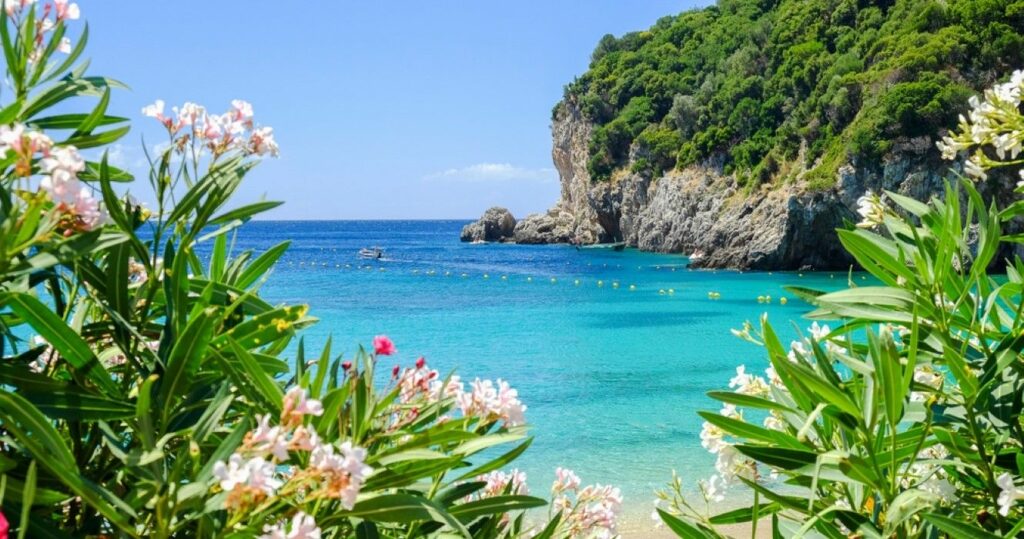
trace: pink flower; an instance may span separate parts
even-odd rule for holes
[[[416,364],[415,364],[417,369],[421,369],[426,365],[426,361],[424,357],[423,358],[422,356],[417,359]]]
[[[397,351],[392,341],[387,336],[379,335],[373,338],[373,343],[375,354],[380,355],[394,355]]]
[[[69,3],[68,0],[53,0],[56,7],[56,16],[58,20],[77,20],[80,16],[80,11],[79,6],[75,3]]]
[[[9,523],[6,518],[4,514],[0,511],[0,539],[8,539]]]
[[[350,370],[352,366],[352,362],[350,361],[345,361],[343,362],[342,362],[341,366],[344,371],[346,371]]]

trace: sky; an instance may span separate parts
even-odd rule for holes
[[[86,56],[93,60],[88,73],[119,79],[131,87],[113,94],[110,113],[133,118],[133,130],[112,149],[112,160],[138,174],[144,173],[143,141],[151,147],[165,138],[155,121],[141,117],[141,108],[159,98],[170,106],[192,100],[217,112],[226,110],[233,98],[253,103],[257,123],[273,127],[282,155],[259,166],[247,179],[237,195],[237,204],[266,198],[286,203],[265,216],[276,219],[414,219],[475,218],[492,205],[506,206],[518,217],[549,208],[559,196],[558,176],[551,162],[550,114],[566,83],[586,70],[592,50],[602,35],[646,29],[662,16],[710,3],[706,0],[649,0],[385,1],[381,0],[290,2],[258,0],[102,0],[77,0],[91,31]]]

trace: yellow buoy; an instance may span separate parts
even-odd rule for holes
[[[485,279],[489,279],[489,275],[485,273],[484,275],[483,273],[483,278]]]
[[[635,291],[637,289],[636,285],[631,284],[629,287],[630,292],[631,291]]]
[[[659,289],[658,294],[661,295],[666,295],[666,291],[663,289]]]
[[[574,282],[575,287],[580,285],[580,281],[581,280],[577,279]]]
[[[462,278],[467,278],[469,274],[463,273],[461,275]]]
[[[619,283],[617,282],[613,282],[612,285],[613,288],[617,289],[619,287]]]
[[[502,275],[501,278],[503,280],[507,281],[508,277],[506,275]]]
[[[599,287],[603,287],[604,284],[602,279],[597,281],[597,286]]]
[[[445,276],[450,276],[451,274],[451,272],[450,271],[446,271],[445,274]]]
[[[669,290],[668,288],[668,294],[670,295],[674,295],[675,292],[674,289],[670,288]]]
[[[788,303],[788,299],[786,297],[782,297],[778,300],[781,305],[785,305]]]
[[[764,303],[765,301],[765,297],[762,295],[761,295],[757,297],[757,302],[760,303]]]
[[[770,295],[766,295],[765,298],[765,303],[771,303],[772,299]]]
[[[527,282],[532,282],[532,277],[527,277]]]
[[[557,279],[555,278],[551,278],[550,281],[552,284],[557,283]]]

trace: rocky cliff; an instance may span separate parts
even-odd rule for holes
[[[843,226],[845,220],[856,221],[856,200],[868,190],[889,190],[924,200],[941,192],[951,164],[938,160],[931,137],[900,140],[880,165],[864,168],[853,162],[840,167],[833,186],[810,188],[798,173],[795,181],[768,185],[749,193],[738,188],[736,180],[713,163],[693,166],[658,177],[620,171],[608,182],[591,182],[586,165],[591,127],[573,104],[563,103],[553,121],[553,159],[561,178],[561,197],[547,213],[530,215],[516,223],[514,238],[517,243],[589,243],[623,241],[642,250],[693,255],[693,266],[751,269],[835,269],[848,267],[851,261],[838,241],[835,229]],[[990,186],[981,186],[983,192],[991,190]]]

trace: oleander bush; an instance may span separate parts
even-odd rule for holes
[[[127,119],[106,114],[112,90],[123,85],[111,79],[86,75],[88,63],[81,60],[87,29],[71,44],[69,29],[80,14],[78,6],[67,1],[5,0],[0,11],[0,36],[9,90],[0,95],[0,399],[0,536],[42,537],[253,537],[298,539],[364,537],[588,537],[613,535],[621,497],[614,487],[582,486],[573,472],[559,469],[552,491],[556,504],[527,494],[523,473],[501,471],[530,446],[522,403],[507,382],[441,376],[423,361],[378,374],[380,357],[395,353],[395,345],[385,336],[375,337],[372,349],[344,358],[332,351],[329,340],[321,352],[307,356],[299,331],[314,322],[305,305],[275,306],[260,298],[259,290],[288,243],[261,252],[235,252],[230,236],[251,217],[278,205],[272,201],[232,207],[229,199],[250,170],[279,151],[271,128],[256,124],[250,104],[235,100],[223,115],[189,102],[168,112],[160,100],[142,111],[165,127],[168,139],[151,158],[147,185],[109,164],[105,153],[91,162],[79,150],[97,151],[128,133]],[[156,208],[148,209],[125,191],[150,188]],[[91,100],[96,103],[86,112],[71,112]]]
[[[786,347],[766,318],[735,333],[765,348],[769,362],[763,378],[739,366],[728,390],[708,394],[723,403],[722,410],[703,412],[702,445],[717,456],[716,475],[698,485],[708,505],[722,500],[726,488],[744,484],[753,503],[716,514],[684,497],[680,479],[660,494],[657,515],[681,537],[720,537],[719,525],[744,522],[770,527],[774,537],[951,538],[1019,537],[1024,531],[1024,361],[1024,307],[1022,303],[1024,264],[1018,255],[1005,262],[1005,275],[989,272],[1001,262],[997,257],[1024,242],[1022,236],[1004,233],[1004,225],[1024,214],[1024,200],[1002,206],[982,199],[972,182],[989,181],[986,170],[999,167],[1020,168],[1024,118],[1020,109],[1024,72],[971,100],[970,118],[961,118],[958,130],[938,144],[948,160],[967,155],[965,169],[971,177],[950,182],[945,196],[924,203],[891,193],[865,195],[860,202],[861,223],[838,233],[843,245],[878,284],[857,286],[852,278],[848,289],[830,293],[793,289],[817,308],[808,315],[814,322],[806,336]],[[1024,196],[1024,173],[1015,190]]]

